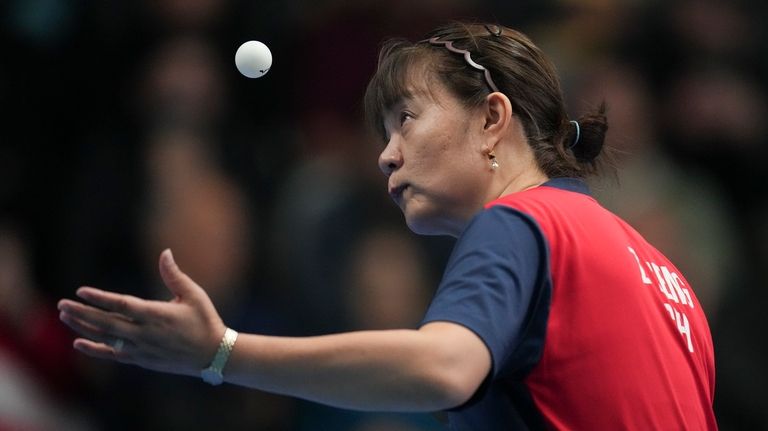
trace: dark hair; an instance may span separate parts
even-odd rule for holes
[[[426,39],[416,43],[401,39],[392,39],[385,42],[380,50],[377,70],[369,82],[364,101],[368,126],[384,137],[383,114],[401,99],[411,96],[408,84],[413,74],[422,71],[426,72],[425,79],[439,79],[468,109],[482,104],[494,85],[511,100],[514,113],[520,120],[540,168],[550,177],[584,177],[598,172],[607,128],[604,103],[593,112],[578,118],[578,127],[568,118],[559,79],[554,66],[526,35],[499,25],[455,22],[439,28],[428,34]],[[468,51],[470,59],[480,65],[480,69],[473,67],[461,52]],[[486,79],[481,68],[489,70],[492,81]],[[451,42],[451,49],[446,49],[446,42]]]

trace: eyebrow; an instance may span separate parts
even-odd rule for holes
[[[413,100],[413,96],[403,96],[399,98],[387,108],[384,111],[385,115],[398,110],[402,108],[403,106],[407,105],[409,101]]]

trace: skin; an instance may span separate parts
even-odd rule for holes
[[[403,411],[436,411],[454,407],[468,400],[491,370],[491,356],[481,339],[462,325],[435,321],[415,330],[363,331],[315,337],[273,337],[247,333],[239,336],[224,373],[227,382],[351,409]],[[502,195],[533,187],[547,180],[537,166],[507,96],[493,92],[479,108],[467,109],[440,84],[428,90],[414,86],[413,96],[386,113],[385,123],[389,139],[378,161],[388,180],[389,191],[404,213],[408,226],[417,233],[459,236],[470,218],[482,209],[483,204]],[[83,286],[76,293],[83,302],[65,299],[59,301],[60,319],[81,335],[73,346],[86,355],[136,365],[153,370],[198,377],[214,356],[226,328],[205,291],[178,268],[169,249],[160,254],[159,271],[174,299],[168,302],[152,301]],[[500,168],[491,170],[488,153],[494,151]],[[124,340],[124,347],[118,352],[109,345],[119,338]]]
[[[380,169],[388,178],[389,193],[404,213],[409,228],[418,234],[459,236],[470,219],[481,210],[484,204],[501,196],[538,185],[548,179],[538,167],[524,135],[522,125],[513,115],[509,99],[501,93],[493,93],[488,96],[485,105],[469,111],[440,84],[429,89],[416,87],[412,91],[413,97],[402,101],[385,115],[385,126],[389,140],[379,158]],[[489,154],[493,150],[502,169],[490,170]]]

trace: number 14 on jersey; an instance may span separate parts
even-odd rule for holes
[[[663,304],[671,319],[675,321],[678,329],[687,342],[688,352],[694,352],[691,337],[690,323],[685,313],[677,308],[687,305],[693,310],[694,306],[689,290],[685,286],[681,277],[664,265],[660,266],[653,262],[644,262],[649,272],[654,275],[657,282],[656,285],[667,300]],[[633,248],[628,246],[628,250],[636,260],[639,270],[642,282],[647,285],[654,285],[653,281],[648,276],[637,254]],[[671,303],[675,303],[674,307]]]

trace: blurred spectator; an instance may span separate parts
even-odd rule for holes
[[[302,316],[302,335],[314,335],[340,331],[343,327],[344,306],[343,301],[343,264],[345,256],[354,239],[365,227],[367,218],[377,213],[393,215],[395,208],[390,203],[374,197],[385,194],[357,181],[343,164],[331,159],[320,158],[303,164],[283,186],[272,217],[270,231],[270,247],[274,254],[272,258],[282,283],[291,289],[296,314]]]
[[[26,223],[26,234],[11,226],[0,231],[0,428],[37,414],[41,421],[23,424],[45,429],[76,429],[92,423],[108,429],[221,427],[287,430],[328,428],[326,420],[347,430],[430,429],[426,422],[402,422],[403,417],[330,413],[325,408],[234,388],[209,388],[195,379],[169,377],[71,356],[68,338],[54,321],[51,296],[68,295],[80,283],[160,295],[156,266],[159,249],[172,246],[180,264],[211,292],[229,324],[241,330],[309,335],[350,327],[390,327],[416,324],[424,287],[433,288],[452,241],[414,237],[380,226],[402,225],[402,216],[387,196],[375,159],[380,148],[362,129],[360,101],[381,40],[392,35],[417,39],[439,22],[465,18],[496,19],[527,32],[558,64],[574,116],[586,105],[608,100],[609,143],[620,150],[617,181],[594,183],[595,196],[646,234],[680,267],[707,308],[715,338],[717,361],[716,409],[721,429],[768,429],[768,405],[762,394],[768,348],[762,338],[766,257],[767,173],[766,84],[768,32],[763,24],[768,7],[760,2],[712,0],[641,2],[615,0],[502,2],[498,0],[391,2],[384,8],[376,1],[216,1],[68,2],[60,0],[9,1],[0,8],[0,44],[7,59],[0,71],[0,98],[7,107],[0,130],[0,204]],[[250,39],[267,41],[276,59],[271,72],[257,81],[239,77],[231,59],[238,44]],[[195,422],[174,422],[172,411],[195,411]],[[213,422],[214,413],[234,412],[242,421]],[[62,405],[61,394],[80,393]],[[62,421],[50,428],[49,417]]]
[[[768,129],[761,120],[768,112],[764,75],[759,54],[755,55],[765,42],[758,39],[760,21],[754,13],[761,11],[746,3],[711,0],[703,1],[686,0],[672,4],[668,7],[654,9],[658,24],[648,36],[665,41],[654,48],[649,44],[644,57],[649,74],[658,88],[660,115],[658,119],[662,138],[666,141],[670,154],[683,164],[700,166],[718,176],[727,189],[730,200],[740,209],[754,198],[745,194],[744,183],[764,179],[758,166],[758,161],[767,159],[768,153],[762,143],[768,136]]]
[[[402,225],[394,225],[387,222],[376,222],[360,231],[347,248],[347,256],[341,266],[343,287],[341,295],[343,330],[369,330],[417,328],[425,312],[436,285],[422,243]],[[427,414],[406,414],[348,411],[302,402],[300,430],[314,430],[321,424],[323,428],[345,431],[413,431],[438,430],[443,428],[435,418]]]
[[[375,2],[348,3],[335,1],[320,3],[304,2],[296,17],[296,55],[304,61],[295,65],[295,98],[299,152],[291,165],[276,200],[273,215],[271,248],[275,250],[276,266],[288,284],[294,287],[312,334],[337,330],[342,324],[337,317],[343,315],[342,287],[343,257],[357,231],[371,218],[401,217],[385,193],[385,180],[378,168],[377,160],[381,147],[365,132],[362,111],[362,98],[368,79],[376,67],[377,46],[387,37],[404,36],[416,40],[437,23],[472,10],[475,5],[454,1],[416,3],[398,0],[382,8]]]
[[[192,127],[202,130],[210,130],[218,125],[229,109],[226,103],[227,89],[220,68],[221,62],[209,42],[200,37],[190,36],[181,36],[168,39],[161,43],[148,59],[138,83],[138,103],[134,109],[145,127],[174,125]]]
[[[137,234],[142,240],[140,247],[145,278],[142,283],[156,288],[151,295],[158,298],[167,298],[168,293],[157,278],[157,255],[164,248],[172,248],[181,267],[207,290],[226,323],[240,331],[279,334],[289,332],[275,288],[260,274],[259,255],[255,242],[259,233],[259,215],[253,211],[248,195],[235,179],[239,172],[225,173],[226,151],[243,143],[241,135],[227,133],[232,103],[224,76],[216,65],[220,64],[210,45],[196,37],[184,37],[164,43],[150,62],[140,83],[141,96],[138,110],[144,132],[145,161],[143,174],[145,190],[141,222]],[[150,402],[138,414],[137,426],[175,429],[206,428],[283,430],[290,429],[294,402],[290,399],[231,386],[212,388],[196,379],[136,373],[131,379],[138,390],[134,395]],[[189,410],[189,405],[208,405],[210,408]]]
[[[155,25],[163,28],[169,32],[204,32],[216,28],[226,16],[232,2],[224,0],[145,0],[142,5],[149,20],[156,20]]]
[[[74,352],[71,347],[72,337],[58,321],[58,312],[52,302],[36,285],[28,256],[27,243],[22,232],[10,224],[2,223],[0,227],[0,429],[50,430],[54,429],[71,430],[82,430],[91,429],[87,419],[82,416],[83,412],[73,402],[79,401],[77,388],[80,375],[76,372]]]
[[[156,271],[158,251],[171,247],[180,266],[208,292],[225,322],[239,331],[278,334],[288,332],[276,300],[270,295],[272,287],[254,274],[252,266],[258,259],[253,244],[257,219],[252,218],[243,191],[213,164],[207,152],[211,144],[202,137],[183,130],[172,129],[151,138],[147,159],[149,195],[144,230],[147,272]],[[150,400],[141,425],[166,429],[212,428],[281,430],[289,427],[294,402],[287,398],[231,386],[212,388],[196,379],[145,374],[141,378],[144,399]],[[155,279],[156,297],[167,298],[168,293],[159,281]],[[205,409],[189,409],[190,405],[208,405]]]
[[[232,51],[222,51],[208,38],[198,35],[179,35],[160,40],[147,57],[139,75],[133,79],[132,114],[144,142],[171,129],[182,129],[212,142],[205,146],[202,156],[223,169],[246,191],[246,199],[260,203],[254,210],[266,214],[273,198],[274,184],[286,175],[293,152],[293,136],[282,122],[273,118],[284,114],[273,111],[273,104],[258,104],[252,97],[262,97],[263,87],[251,88],[244,85],[234,87],[232,81],[239,78],[240,84],[252,83],[236,71],[233,60],[224,55],[234,55],[236,44],[228,48]],[[271,77],[267,74],[261,82],[266,85]],[[240,107],[246,102],[254,106]]]
[[[762,96],[764,90],[742,74],[737,73],[722,66],[706,68],[698,66],[674,78],[666,99],[662,100],[663,122],[669,139],[674,141],[674,149],[684,157],[705,165],[720,174],[725,184],[735,193],[733,197],[737,200],[744,198],[739,191],[744,181],[754,180],[760,171],[758,164],[766,159],[765,141],[768,131],[764,118],[768,115],[768,106]]]
[[[130,293],[167,300],[168,292],[163,289],[157,274],[157,258],[162,248],[172,248],[180,265],[209,293],[225,321],[240,331],[279,334],[289,332],[275,288],[260,272],[259,251],[255,244],[259,231],[259,215],[253,210],[250,197],[235,179],[243,171],[225,172],[224,168],[246,143],[240,129],[229,127],[238,121],[229,118],[233,102],[215,49],[202,37],[186,35],[160,41],[136,76],[128,80],[134,88],[130,121],[138,129],[130,135],[135,141],[134,159],[127,160],[136,189],[124,197],[130,208],[131,222],[121,228],[130,235],[129,244],[136,257],[122,271],[109,273],[100,280],[103,285]],[[182,429],[209,428],[282,430],[291,428],[294,401],[290,399],[230,386],[212,388],[198,380],[175,376],[161,376],[134,368],[95,367],[97,371],[90,377],[93,414],[104,429],[135,429],[139,428]],[[109,225],[108,221],[91,218],[84,210],[80,224]],[[246,157],[233,163],[254,172],[253,157]],[[84,207],[103,204],[80,195]],[[82,177],[89,183],[99,180],[86,174]],[[104,173],[98,165],[103,160],[94,160],[99,173]],[[209,407],[189,410],[190,405]],[[116,387],[123,389],[107,396]]]
[[[431,277],[429,270],[429,263],[423,254],[420,243],[404,227],[375,226],[364,231],[359,239],[350,248],[349,263],[344,265],[347,273],[345,277],[347,314],[350,321],[350,330],[371,330],[417,328],[426,310],[437,283]]]

